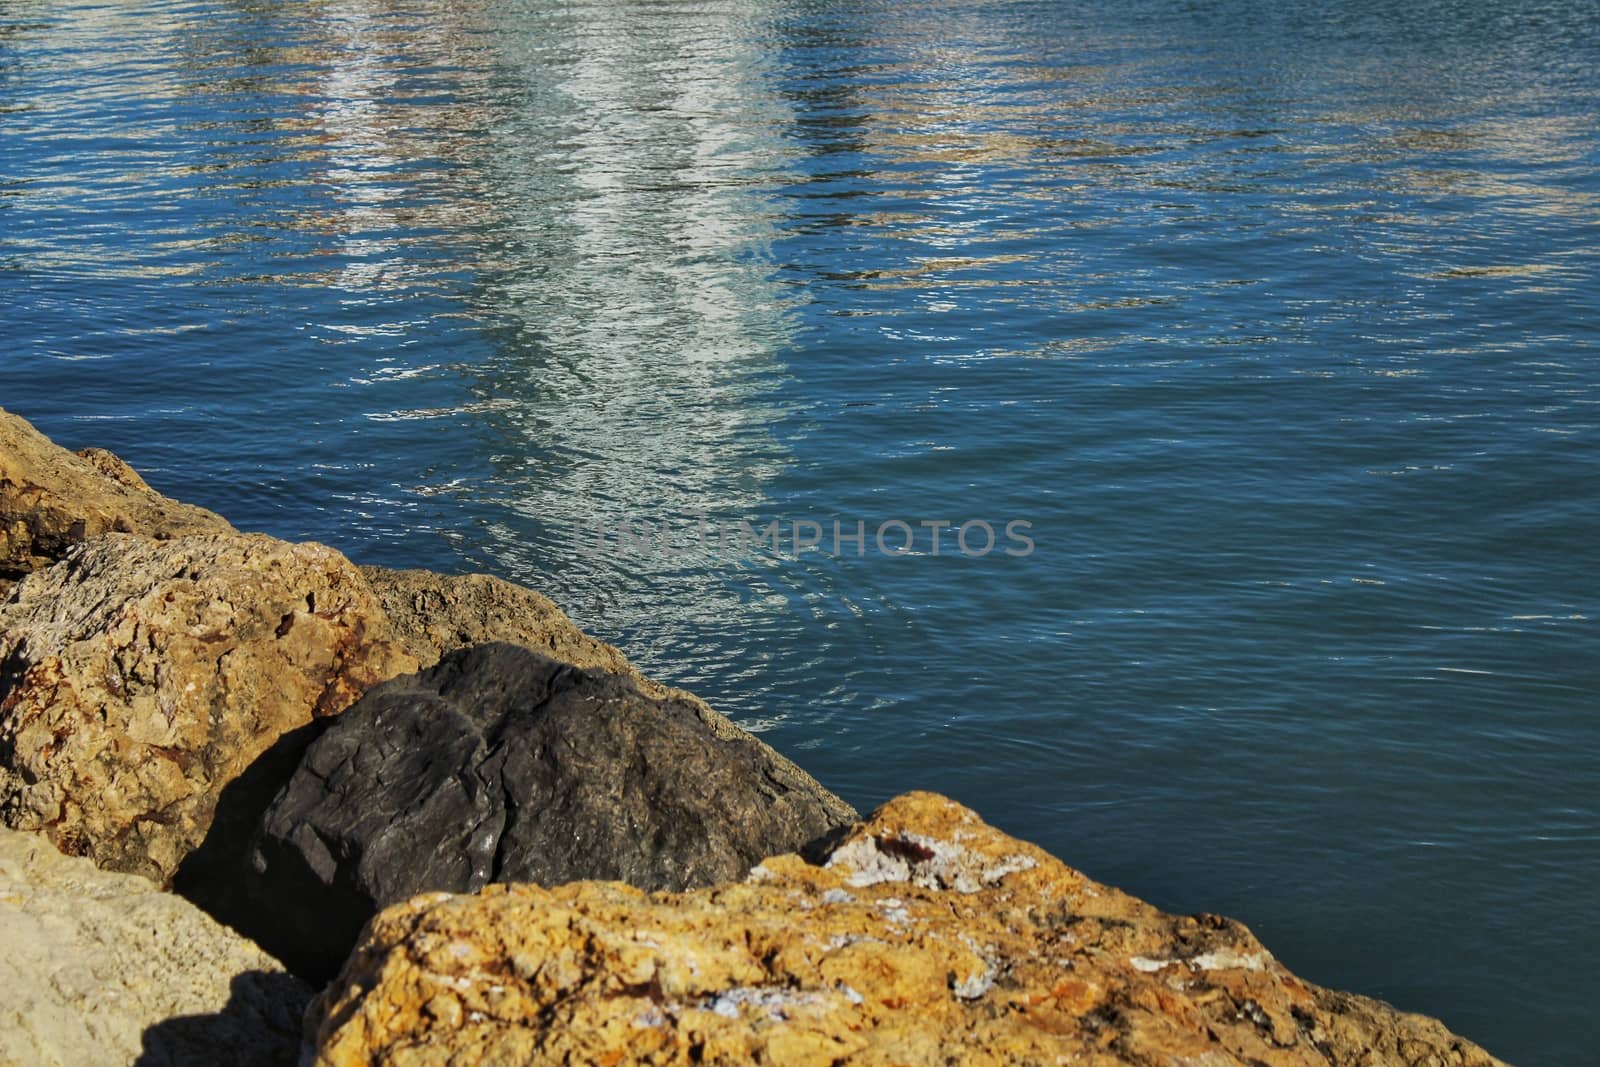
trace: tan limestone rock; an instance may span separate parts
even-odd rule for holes
[[[425,668],[435,665],[443,654],[458,648],[494,642],[519,644],[572,665],[630,675],[636,673],[620,650],[581,631],[553,601],[538,593],[498,578],[481,574],[450,576],[424,570],[400,570],[366,565],[360,569],[391,619],[396,635]]]
[[[1045,1064],[1312,1067],[1366,1064],[1490,1067],[1498,1061],[1431,1020],[1323,990],[1295,978],[1239,923],[1216,916],[1175,917],[1089,879],[1039,849],[987,827],[972,812],[933,794],[908,794],[886,805],[832,848],[821,867],[791,855],[767,860],[743,883],[679,894],[646,894],[615,883],[493,886],[471,896],[426,895],[383,912],[308,1018],[321,1067],[367,1064],[723,1064],[822,1065]]]
[[[358,570],[336,551],[317,544],[290,544],[266,536],[231,534],[155,541],[113,533],[79,545],[60,563],[24,578],[0,610],[0,819],[13,828],[42,831],[65,852],[90,856],[104,868],[140,873],[164,883],[205,836],[222,789],[286,732],[342,710],[375,682],[415,669],[416,661],[394,640],[386,616]]]
[[[41,836],[0,829],[0,991],[0,1063],[44,1067],[126,1064],[157,1065],[226,1062],[244,1067],[295,1064],[299,1050],[301,1013],[313,992],[270,956],[183,900],[136,876],[100,871],[86,859],[65,857]]]
[[[159,539],[233,529],[223,518],[205,509],[174,501],[152,490],[134,470],[110,452],[93,447],[74,454],[52,442],[23,419],[0,408],[0,600],[6,595],[3,584],[58,560],[74,544],[105,532],[128,532]]]

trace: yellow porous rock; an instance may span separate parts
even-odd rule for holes
[[[1383,1065],[1486,1067],[1499,1062],[1436,1022],[1364,998],[1328,991],[1296,979],[1239,923],[1217,916],[1176,917],[1089,879],[1041,850],[988,827],[973,812],[934,794],[912,793],[893,800],[809,862],[795,855],[767,859],[744,882],[691,892],[646,894],[617,883],[491,886],[474,895],[428,894],[382,912],[307,1021],[319,1065],[582,1064],[932,1065],[937,1064],[1160,1064],[1164,1067]]]
[[[399,645],[375,596],[354,566],[335,550],[314,543],[292,544],[261,535],[225,533],[157,541],[126,534],[105,534],[77,544],[56,564],[26,576],[0,610],[0,823],[42,833],[64,852],[91,857],[100,868],[136,873],[167,885],[185,858],[207,838],[222,792],[284,735],[344,709],[375,682],[415,670],[418,663]]]

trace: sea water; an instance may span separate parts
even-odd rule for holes
[[[1574,1065],[1592,1055],[1600,838],[1600,329],[1600,8],[1573,0],[1133,0],[650,2],[157,0],[151,3],[15,0],[0,5],[0,401],[67,445],[111,447],[168,493],[221,511],[240,527],[330,543],[362,562],[490,572],[539,588],[657,677],[695,689],[864,809],[912,787],[943,791],[1080,868],[1173,910],[1234,914],[1300,975],[1428,1012],[1518,1064]]]

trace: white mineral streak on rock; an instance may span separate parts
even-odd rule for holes
[[[832,854],[825,867],[846,871],[849,885],[860,888],[887,882],[907,882],[928,889],[949,890],[969,894],[994,886],[1011,874],[1032,869],[1037,863],[1030,857],[1018,854],[1004,857],[997,862],[952,841],[945,841],[905,831],[894,836],[860,837],[843,845]]]
[[[1130,958],[1130,964],[1137,970],[1148,974],[1176,964],[1187,964],[1192,970],[1201,971],[1240,969],[1259,972],[1272,957],[1267,952],[1241,953],[1226,948],[1185,959],[1154,959],[1138,956]]]

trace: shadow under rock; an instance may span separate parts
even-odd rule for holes
[[[142,1050],[133,1067],[214,1067],[222,1062],[232,1067],[292,1067],[300,1060],[304,1013],[314,991],[303,981],[284,972],[247,971],[232,978],[229,1003],[214,1014],[178,1016],[149,1026],[142,1035]]]
[[[298,945],[286,944],[255,902],[254,874],[249,859],[252,837],[267,808],[294,773],[306,749],[334,720],[315,720],[283,735],[220,793],[212,824],[202,844],[183,860],[174,877],[172,889],[222,923],[255,942],[297,974],[311,978],[296,963]]]

